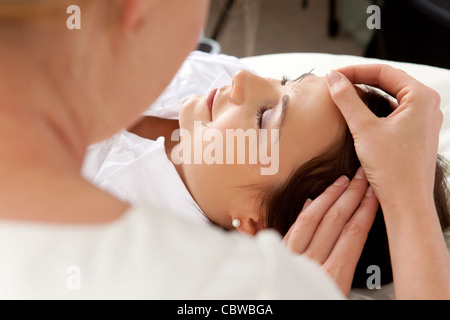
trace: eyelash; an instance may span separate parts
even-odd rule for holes
[[[315,68],[313,68],[308,72],[303,74],[298,78],[295,81],[295,83],[299,83],[300,82],[308,76],[311,75]],[[287,82],[290,81],[290,78],[285,75],[283,75],[281,81],[281,83],[283,86],[286,85]]]
[[[259,108],[257,114],[257,124],[260,129],[261,129],[262,125],[263,116],[266,111],[269,110],[269,107],[265,106],[263,106]]]

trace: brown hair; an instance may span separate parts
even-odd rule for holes
[[[354,146],[354,142],[350,130],[346,128],[343,136],[337,138],[336,142],[325,152],[302,165],[281,185],[263,191],[261,195],[261,212],[267,228],[272,228],[285,235],[296,219],[304,204],[308,198],[313,199],[319,196],[329,186],[342,175],[353,177],[360,165]],[[382,211],[380,206],[371,230],[368,236],[363,252],[357,266],[353,282],[353,287],[364,287],[368,278],[367,267],[371,265],[376,265],[380,267],[382,284],[392,282],[392,275],[386,229]],[[449,193],[446,181],[447,164],[443,158],[438,156],[436,166],[434,197],[439,219],[443,230],[449,227],[450,220],[448,205],[448,197]],[[365,104],[379,117],[387,117],[392,109],[388,98],[372,89],[368,89],[361,97]]]

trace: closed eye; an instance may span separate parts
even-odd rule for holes
[[[262,123],[264,114],[268,109],[269,111],[269,107],[265,106],[263,106],[259,108],[257,112],[257,124],[260,129],[262,128]]]

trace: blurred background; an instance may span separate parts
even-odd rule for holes
[[[353,55],[432,65],[450,69],[450,0],[211,0],[209,20],[205,29],[200,47],[203,51],[226,54],[241,57],[276,53],[295,52],[314,52]],[[367,27],[367,21],[373,13],[367,13],[367,8],[374,4],[381,8],[381,28],[372,30]]]

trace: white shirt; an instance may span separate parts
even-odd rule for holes
[[[165,207],[149,206],[134,206],[115,222],[97,225],[62,225],[46,223],[0,222],[0,299],[339,299],[343,297],[335,284],[321,268],[309,259],[289,253],[282,244],[279,236],[271,231],[262,231],[255,237],[246,237],[234,232],[225,232],[215,227],[209,228],[178,218]]]
[[[184,218],[202,224],[207,224],[208,220],[187,189],[172,163],[166,155],[163,136],[154,141],[146,139],[124,130],[104,142],[91,147],[86,160],[90,165],[85,167],[90,168],[91,172],[85,172],[85,175],[90,175],[93,183],[124,201],[131,203],[152,204],[169,209]]]

